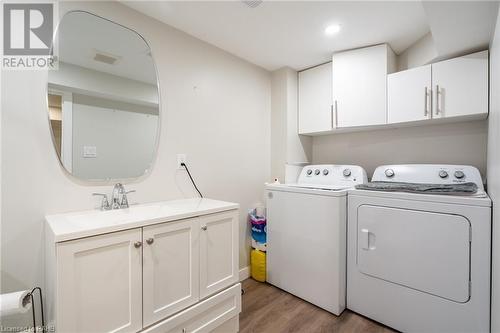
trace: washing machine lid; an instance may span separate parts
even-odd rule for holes
[[[335,196],[342,196],[347,195],[347,189],[351,189],[358,184],[363,184],[367,182],[367,177],[366,172],[362,167],[354,165],[341,165],[319,164],[317,165],[310,165],[303,167],[296,183],[280,184],[267,184],[266,188],[269,190],[274,190],[315,194]]]
[[[293,184],[266,184],[266,190],[271,191],[291,192],[315,195],[331,196],[335,196],[339,197],[342,196],[346,196],[348,192],[348,188],[317,188],[312,186],[308,186],[300,185],[295,183]]]

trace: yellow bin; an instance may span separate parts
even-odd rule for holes
[[[251,252],[251,274],[252,278],[260,282],[265,282],[266,280],[266,253],[262,251],[255,249],[254,248]]]

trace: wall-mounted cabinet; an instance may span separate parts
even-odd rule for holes
[[[413,125],[423,121],[460,121],[487,118],[488,112],[488,50],[394,73],[395,65],[395,55],[386,44],[342,52],[334,54],[330,73],[331,79],[327,80],[328,64],[312,68],[299,73],[299,133],[312,135],[352,131],[373,128]],[[329,108],[330,96],[325,90],[332,87],[332,108]]]
[[[386,124],[387,74],[394,71],[396,67],[395,54],[387,44],[334,53],[332,62],[333,92],[333,98],[336,128],[357,127]]]
[[[388,75],[388,123],[395,123],[431,119],[432,98],[431,65],[428,65]]]
[[[299,115],[298,113],[299,134],[306,134],[327,131],[334,129],[334,119],[332,99],[332,63],[330,62],[302,71],[298,73],[298,103]]]
[[[486,118],[488,112],[488,100],[489,64],[488,60],[489,56],[488,50],[432,64],[432,82],[434,91],[433,110],[433,118],[445,118],[461,116],[468,116],[481,115]]]
[[[422,120],[461,117],[465,119],[486,117],[488,113],[488,50],[476,53],[388,75],[388,124],[409,122]]]

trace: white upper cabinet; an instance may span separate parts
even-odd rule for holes
[[[126,231],[113,233],[62,243],[57,247],[57,276],[56,280],[58,284],[57,303],[57,332],[121,332],[138,332],[142,327],[142,242],[141,229],[133,229]]]
[[[197,302],[199,298],[199,249],[198,245],[199,227],[197,219],[188,219],[175,222],[167,223],[145,227],[143,229],[144,256],[143,261],[143,278],[144,282],[143,291],[144,324],[147,326]]]
[[[332,107],[332,63],[327,63],[299,72],[298,75],[298,114],[299,134],[305,134],[314,133],[332,130],[334,123]]]
[[[333,80],[333,100],[336,117],[335,128],[356,127],[385,124],[387,120],[387,74],[395,70],[395,55],[388,45],[384,44],[375,46],[357,49],[333,54],[332,70]]]
[[[220,290],[238,281],[239,277],[238,258],[238,221],[237,214],[233,212],[224,213],[205,216],[200,218],[200,297],[203,298]]]
[[[388,92],[388,123],[393,123],[408,122],[429,119],[431,118],[431,102],[432,98],[431,65],[419,67],[391,74],[387,76]]]
[[[487,115],[488,111],[488,50],[432,64],[432,79],[434,95],[433,102],[433,118],[444,118],[460,116]]]

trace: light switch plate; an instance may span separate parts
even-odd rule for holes
[[[181,170],[185,168],[180,164],[182,163],[186,163],[187,159],[187,158],[186,154],[177,154],[177,167],[180,171]]]
[[[96,158],[97,156],[96,146],[83,146],[83,157],[86,158]]]

